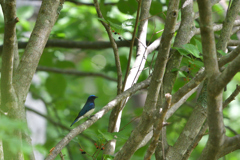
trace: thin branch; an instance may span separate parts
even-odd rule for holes
[[[52,48],[56,47],[61,48],[78,49],[89,49],[94,50],[105,49],[112,48],[112,46],[111,42],[107,41],[98,41],[94,42],[82,41],[64,40],[64,39],[52,39],[47,41],[45,48],[49,48],[52,47]],[[122,41],[116,41],[117,46],[120,47],[129,47],[130,45],[129,40],[124,40]],[[18,48],[23,49],[25,49],[27,45],[28,42],[24,42],[20,41],[19,43],[18,41]],[[3,48],[3,45],[0,45],[0,56]],[[137,40],[135,40],[134,43],[134,45],[137,45]]]
[[[230,8],[227,13],[226,17],[223,23],[223,26],[221,32],[220,37],[216,46],[217,50],[221,50],[225,51],[225,50],[227,46],[227,42],[229,41],[231,34],[234,23],[235,20],[237,16],[240,9],[240,2],[239,0],[235,1],[237,0],[233,1]]]
[[[237,131],[236,131],[230,127],[229,126],[225,126],[225,128],[226,128],[235,135],[238,135]]]
[[[158,144],[160,134],[162,129],[165,116],[169,108],[170,108],[171,102],[172,97],[171,94],[168,93],[166,94],[165,95],[166,100],[164,105],[161,110],[160,115],[158,115],[159,113],[156,114],[159,116],[156,124],[158,126],[154,127],[152,140],[149,146],[146,154],[144,158],[144,160],[150,160],[152,155],[154,152]]]
[[[111,101],[98,112],[93,116],[89,119],[72,130],[57,144],[51,154],[47,156],[45,160],[51,160],[55,158],[60,152],[72,139],[95,123],[113,108],[120,102],[127,97],[131,95],[137,91],[144,88],[148,87],[149,84],[151,79],[149,77],[148,79],[135,85],[126,91],[120,94],[114,99]]]
[[[205,134],[205,133],[208,128],[208,123],[205,122],[205,123],[202,127],[197,136],[193,141],[191,145],[189,146],[187,150],[183,156],[182,160],[188,160],[193,150],[197,146],[199,142]]]
[[[64,160],[64,154],[63,156],[62,152],[60,152],[59,155],[61,159],[62,160]]]
[[[240,44],[236,47],[238,48],[236,48],[232,51],[226,55],[222,57],[221,58],[219,62],[219,66],[220,68],[226,64],[234,60],[240,53]]]
[[[138,25],[140,13],[140,11],[142,0],[138,0],[137,3],[138,1],[138,6],[136,19],[134,27],[134,29],[131,42],[130,47],[129,55],[128,60],[127,67],[124,80],[123,85],[122,91],[124,91],[128,76],[130,69],[130,67],[132,55],[134,44],[136,33]]]
[[[25,106],[26,110],[27,110],[36,114],[44,118],[54,125],[57,126],[61,127],[63,129],[70,131],[70,128],[69,128],[62,124],[55,121],[50,117],[43,114],[27,106]]]
[[[236,85],[236,88],[232,94],[225,100],[223,104],[223,108],[227,107],[228,104],[235,99],[235,97],[239,94],[240,90],[240,86],[238,85]]]
[[[240,134],[237,134],[239,135],[235,135],[234,137],[225,137],[225,141],[224,145],[219,152],[218,157],[219,158],[224,156],[236,150],[239,150],[240,148],[240,142],[239,144],[240,138]]]
[[[228,46],[236,46],[240,45],[240,41],[238,40],[231,40],[228,42]],[[239,26],[239,28],[240,28],[240,27]]]
[[[94,3],[87,3],[81,2],[74,0],[65,0],[67,1],[75,4],[81,6],[94,6]],[[112,6],[118,4],[116,3],[104,3],[104,5],[111,5]]]
[[[214,92],[217,93],[223,89],[231,80],[235,75],[238,71],[239,73],[240,63],[240,55],[238,55],[226,68],[218,77],[217,75],[216,81],[214,87],[218,87],[213,89]]]
[[[214,31],[218,31],[222,30],[223,24],[219,24],[217,25],[213,25],[213,29]],[[240,20],[235,20],[233,24],[233,26],[239,26],[240,24]],[[195,34],[200,34],[200,28],[199,28],[195,30]]]
[[[83,72],[75,70],[66,69],[52,68],[53,67],[49,68],[49,67],[38,66],[37,69],[37,71],[43,71],[57,73],[71,75],[73,75],[83,77],[87,77],[85,76],[92,77],[99,77],[112,81],[117,82],[117,80],[113,78],[106,75],[100,73],[88,72]]]
[[[117,67],[118,83],[118,87],[117,85],[118,90],[117,93],[120,94],[122,90],[122,72],[121,68],[120,59],[118,54],[118,50],[117,45],[112,35],[111,29],[109,25],[106,23],[102,21],[101,22],[102,24],[105,28],[108,34],[108,36],[110,40],[114,53],[116,66]],[[104,18],[102,15],[98,1],[99,0],[94,0],[94,4],[99,18],[105,19]]]

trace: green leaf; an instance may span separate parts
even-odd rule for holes
[[[196,61],[191,61],[192,64],[194,64],[199,67],[203,67],[204,65],[204,63],[198,60],[194,60]]]
[[[121,12],[132,15],[133,14],[137,11],[137,1],[135,0],[119,0],[119,3],[118,1],[117,6],[120,12]]]
[[[179,69],[178,68],[174,68],[170,71],[173,72],[179,71]]]
[[[114,138],[112,134],[108,132],[104,132],[104,134],[102,131],[98,130],[99,133],[108,141],[112,140]]]
[[[153,15],[160,14],[162,11],[162,3],[161,3],[157,1],[152,1],[150,9],[150,14]]]
[[[183,48],[175,47],[172,48],[178,50],[179,53],[187,58],[192,59],[187,55],[191,54],[188,52],[189,51]]]
[[[115,158],[113,157],[115,156],[111,155],[104,154],[103,156],[104,158],[102,159],[107,160],[113,160]]]
[[[63,75],[59,74],[49,74],[51,75],[47,78],[46,83],[46,88],[50,95],[57,97],[60,97],[64,95],[66,88],[67,84],[66,80]]]
[[[180,74],[177,76],[182,77],[186,77],[186,75],[181,71],[177,72]]]
[[[198,49],[200,52],[201,54],[202,52],[202,43],[198,40],[196,38],[194,39]]]
[[[97,19],[106,23],[108,24],[110,23],[106,20],[102,18],[97,18]]]
[[[121,25],[114,23],[110,21],[109,21],[111,28],[116,30],[120,30],[121,31],[123,29]]]
[[[191,44],[186,44],[182,46],[191,54],[197,58],[200,58],[199,53],[199,52],[198,48]]]
[[[134,110],[135,117],[136,116],[141,116],[142,112],[143,112],[143,108],[141,107],[142,108],[138,108]]]

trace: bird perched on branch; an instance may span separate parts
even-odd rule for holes
[[[83,118],[84,118],[91,115],[93,112],[95,108],[94,100],[98,97],[94,95],[90,95],[87,100],[84,106],[81,111],[80,111],[78,115],[74,121],[71,125],[70,127],[75,123],[82,119]]]

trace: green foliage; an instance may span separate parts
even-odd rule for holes
[[[1,120],[0,127],[0,139],[7,141],[11,151],[14,153],[16,153],[21,150],[22,150],[24,154],[29,154],[30,152],[31,154],[32,148],[25,140],[18,139],[15,135],[16,131],[21,131],[29,134],[30,132],[25,122],[20,122],[22,121],[10,119],[5,116],[0,116],[0,122]]]
[[[119,3],[118,1],[117,6],[119,10],[120,11],[126,14],[130,14],[130,15],[134,14],[137,10],[137,1],[135,0],[119,0]]]

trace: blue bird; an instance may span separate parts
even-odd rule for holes
[[[82,119],[83,118],[84,118],[91,115],[93,112],[95,108],[94,100],[97,98],[98,98],[98,97],[94,95],[90,95],[87,100],[84,106],[81,111],[80,111],[78,115],[74,121],[71,125],[70,127],[75,123]]]

